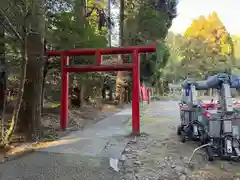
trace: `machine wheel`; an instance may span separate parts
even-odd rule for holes
[[[209,147],[206,147],[206,153],[208,162],[209,161],[213,161],[214,160],[214,156],[213,151],[211,146],[207,146]]]
[[[203,132],[201,132],[200,139],[200,143],[199,144],[200,146],[207,143],[208,141],[208,137],[207,133]]]
[[[181,138],[181,142],[184,143],[186,142],[186,137],[185,133],[181,133],[180,138]]]
[[[180,136],[181,134],[181,126],[178,126],[177,129],[177,135]]]

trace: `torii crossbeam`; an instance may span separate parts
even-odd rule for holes
[[[68,86],[69,82],[68,73],[71,72],[100,72],[107,71],[105,72],[114,71],[132,71],[133,76],[132,97],[132,134],[136,135],[140,135],[140,113],[139,104],[140,98],[139,100],[140,84],[140,70],[139,53],[150,53],[156,52],[156,48],[153,44],[153,46],[147,46],[119,48],[114,48],[82,49],[78,49],[59,51],[48,51],[47,54],[49,57],[54,56],[61,56],[61,94],[60,125],[63,130],[67,128],[68,118]],[[101,65],[102,59],[102,55],[110,55],[112,54],[131,54],[132,58],[132,63],[123,64],[115,65]],[[96,58],[96,63],[89,65],[69,65],[69,56],[80,56],[82,55],[95,56]]]

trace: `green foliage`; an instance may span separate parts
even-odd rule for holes
[[[239,69],[240,67],[240,36],[234,36],[232,37],[234,48],[234,56],[236,60],[236,65]]]
[[[184,36],[192,38],[196,38],[202,41],[207,45],[211,52],[212,53],[217,55],[218,56],[222,56],[221,59],[225,59],[230,64],[234,63],[233,52],[234,54],[233,47],[233,43],[229,33],[227,31],[224,25],[219,18],[216,12],[214,12],[206,18],[202,16],[199,17],[199,19],[193,21],[189,28],[185,31]]]
[[[98,28],[98,18],[95,10],[90,17],[86,17],[86,11],[85,0],[76,0],[73,1],[71,10],[66,12],[57,12],[53,14],[48,19],[48,31],[47,35],[48,43],[50,43],[54,49],[62,50],[80,48],[103,48],[107,46],[106,32],[106,28],[99,31]],[[72,76],[74,80],[73,83],[78,85],[83,84],[91,84],[101,77],[101,73],[72,73],[71,77]],[[77,57],[72,57],[71,62],[75,64],[93,64],[96,60],[94,56],[79,56]],[[87,6],[89,8],[93,7],[94,1],[89,0]],[[100,4],[99,8],[103,8],[104,4]]]
[[[191,38],[178,35],[175,35],[175,37],[168,41],[170,48],[170,59],[167,64],[166,69],[164,69],[164,77],[170,81],[178,81],[185,78],[187,76],[199,78],[205,78],[206,76],[214,74],[218,72],[229,72],[233,65],[228,62],[230,57],[222,56],[221,54],[217,54],[213,53],[207,42],[205,42],[197,38]]]
[[[182,78],[183,74],[183,71],[181,66],[181,62],[184,57],[183,57],[182,53],[181,48],[184,42],[184,38],[180,35],[169,32],[166,40],[170,53],[169,61],[168,62],[164,70],[164,77],[166,80],[170,82],[174,81],[178,81]]]
[[[235,63],[234,54],[234,49],[232,40],[229,34],[221,21],[214,11],[208,18],[201,16],[197,19],[193,21],[189,28],[187,28],[183,36],[179,35],[169,34],[168,39],[171,54],[169,62],[166,67],[167,67],[164,72],[164,75],[166,79],[177,81],[184,78],[188,76],[200,78],[205,78],[206,76],[214,74],[218,72],[231,72],[232,68]]]
[[[141,6],[139,11],[138,18],[138,25],[139,23],[138,32],[141,34],[142,38],[149,40],[156,40],[156,38],[160,39],[163,37],[165,37],[167,30],[168,30],[164,21],[160,19],[165,17],[163,17],[164,14],[162,14],[162,17],[160,14],[152,9],[152,7],[146,6]],[[156,28],[153,28],[154,27]]]
[[[106,46],[107,42],[106,38],[103,36],[96,34],[93,28],[88,24],[86,24],[84,28],[80,25],[76,24],[76,21],[74,17],[74,13],[70,12],[62,12],[64,13],[59,13],[54,16],[49,22],[48,29],[49,27],[49,32],[48,36],[50,41],[56,49],[64,49],[83,48],[98,47],[102,47]]]
[[[148,55],[141,55],[141,79],[150,84],[155,83],[160,80],[160,78],[163,74],[163,70],[170,56],[169,50],[167,45],[165,45],[165,38],[167,34],[169,28],[171,27],[172,21],[176,16],[177,12],[176,13],[177,0],[156,1],[146,0],[141,1],[137,0],[130,0],[125,3],[125,10],[126,18],[124,32],[124,36],[125,42],[130,45],[142,45],[155,43],[158,45],[156,54]]]
[[[77,48],[97,48],[99,47],[103,48],[107,46],[106,32],[106,28],[101,31],[98,31],[97,23],[98,19],[96,12],[90,18],[86,18],[86,0],[46,0],[46,35],[46,40],[47,44],[51,49],[62,50]],[[28,19],[27,14],[31,12],[31,1],[21,2],[10,1],[2,6],[3,9],[6,9],[5,14],[9,19],[18,33],[22,35],[24,23],[32,22],[32,19]],[[21,55],[20,50],[21,47],[19,41],[16,41],[16,38],[10,28],[8,27],[6,31],[6,37],[5,41],[6,45],[6,55],[8,62],[9,71],[11,74],[18,75],[20,70]],[[60,58],[49,58],[48,72],[52,75],[47,81],[54,82],[52,81],[58,82],[60,73]],[[71,62],[78,64],[89,64],[94,62],[95,58],[93,57],[74,57]],[[94,74],[85,73],[76,75],[77,77],[81,78],[81,82]],[[90,0],[88,2],[88,6],[93,6],[94,1]],[[99,78],[99,73],[95,73],[94,77],[96,74]],[[100,8],[104,8],[103,4]]]
[[[171,27],[172,21],[176,16],[177,12],[176,9],[178,0],[168,0],[160,1],[142,0],[144,1],[136,0],[130,0],[125,3],[126,7],[125,11],[126,17],[124,33],[124,37],[128,44],[132,45],[136,45],[145,43],[151,41],[155,42],[156,40],[165,38],[167,34],[169,28]]]
[[[203,78],[207,76],[207,75],[211,75],[216,73],[219,72],[223,72],[227,71],[230,67],[228,63],[227,58],[221,55],[217,54],[213,54],[207,43],[201,40],[194,38],[187,38],[186,37],[185,42],[181,48],[183,58],[181,62],[182,67],[184,72],[188,73],[184,75],[188,75],[196,77]]]
[[[170,55],[169,47],[164,42],[162,43],[158,43],[157,46],[157,53],[155,54],[153,54],[153,59],[156,59],[155,69],[154,74],[152,78],[153,79],[152,84],[155,84],[159,82],[157,81],[163,81],[164,70],[168,62]]]
[[[107,41],[105,37],[106,33],[105,31],[100,34],[97,28],[96,18],[96,14],[95,10],[90,18],[85,17],[86,13],[85,2],[84,0],[75,0],[72,5],[73,7],[72,11],[66,12],[58,12],[53,15],[49,18],[48,25],[49,38],[52,44],[54,44],[56,49],[66,49],[79,48],[106,47]],[[94,0],[88,0],[88,7],[93,7]],[[104,5],[101,5],[101,9],[102,7]]]
[[[157,43],[156,47],[157,47],[156,53],[148,55],[142,56],[141,59],[141,79],[145,81],[146,83],[151,84],[155,84],[163,77],[164,69],[166,66],[169,59],[170,55],[169,47],[165,44],[165,41],[164,41],[160,43]]]

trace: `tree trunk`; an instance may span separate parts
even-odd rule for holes
[[[42,88],[41,103],[41,109],[43,112],[44,100],[44,93],[45,85],[47,74],[49,70],[49,64],[50,64],[48,59],[43,60],[45,61],[44,65],[43,76]],[[47,53],[46,55],[47,51],[47,45],[45,40],[44,45],[44,54],[46,57]]]
[[[7,79],[6,68],[5,51],[5,34],[4,28],[2,24],[0,24],[0,117],[2,117],[3,110],[5,105],[5,101],[6,86]],[[4,18],[1,13],[0,16],[0,22],[3,22],[4,20]]]
[[[6,100],[7,96],[6,97],[7,87],[7,78],[6,67],[5,50],[5,32],[4,27],[1,23],[0,26],[0,119],[1,123],[0,126],[1,126],[0,130],[1,134],[1,138],[0,139],[3,139],[5,134],[4,119],[5,108],[6,102],[5,104]],[[1,13],[0,16],[0,22],[3,22],[4,20],[4,18]]]
[[[43,0],[34,0],[33,5],[33,12],[31,15],[32,20],[29,25],[31,28],[31,32],[27,36],[27,51],[28,61],[26,77],[25,85],[24,86],[25,90],[23,96],[23,100],[22,104],[20,121],[19,126],[20,124],[20,130],[27,132],[28,138],[35,139],[39,137],[40,130],[41,110],[41,105],[42,85],[43,79],[44,59],[44,36],[45,28],[44,9],[43,9],[45,1]]]
[[[10,127],[8,128],[4,138],[4,143],[5,145],[8,144],[9,140],[14,132],[15,129],[17,124],[18,124],[19,113],[20,111],[21,105],[23,98],[24,89],[24,85],[26,77],[26,73],[28,60],[26,49],[27,38],[25,35],[23,41],[21,44],[22,61],[21,66],[21,76],[19,88],[17,95],[17,98],[15,106],[13,112],[12,118],[10,123]]]
[[[116,85],[116,102],[118,102],[120,104],[124,103],[122,102],[128,103],[130,100],[130,92],[129,92],[131,88],[130,85],[130,81],[131,79],[130,74],[127,70],[126,72],[117,72]],[[120,31],[120,46],[124,46],[128,43],[125,38],[124,35],[124,29],[125,25],[124,21],[125,17],[125,0],[120,0],[120,27],[119,25]],[[129,56],[127,55],[121,55],[120,57],[122,61],[121,63],[129,63]]]
[[[112,45],[111,43],[112,37],[111,39],[112,32],[112,28],[110,25],[108,28],[108,39],[109,47],[113,46]],[[108,12],[108,17],[111,17],[111,0],[108,0],[108,8],[107,6]]]
[[[85,28],[87,23],[85,16],[87,15],[85,13],[87,2],[86,0],[74,0],[74,4],[73,8],[74,14],[75,12],[76,22],[77,24],[81,24],[81,26],[79,27]]]
[[[42,91],[43,67],[43,60],[40,58],[42,57],[41,52],[42,47],[41,41],[42,37],[38,34],[37,33],[33,33],[33,34],[28,35],[27,42],[27,48],[28,62],[26,79],[22,105],[21,112],[20,122],[19,126],[21,131],[25,132],[29,132],[28,137],[29,138],[34,138],[39,136],[40,127],[41,111],[41,102],[42,104],[41,98],[42,94],[41,89]]]
[[[85,84],[83,83],[81,83],[80,93],[79,97],[80,95],[80,108],[83,108],[84,106],[84,98]]]
[[[117,72],[116,83],[116,102],[117,104],[121,104],[123,103],[122,98],[123,100],[123,88],[120,82],[123,80],[123,73],[119,71]],[[120,31],[119,36],[120,43],[119,44],[120,46],[124,46],[124,4],[125,4],[124,0],[120,0],[120,18],[119,33]],[[122,58],[120,55],[119,57],[122,59]]]
[[[48,63],[45,63],[43,73],[42,89],[41,100],[41,109],[43,112],[44,102],[44,92],[46,79],[48,71]]]
[[[120,0],[120,22],[119,26],[120,30],[119,28],[120,32],[119,34],[120,38],[120,46],[123,46],[124,44],[124,16],[125,4],[125,0]]]

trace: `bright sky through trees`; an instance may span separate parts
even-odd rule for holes
[[[171,31],[181,33],[183,33],[187,27],[191,24],[192,20],[199,17],[201,15],[209,15],[212,11],[216,11],[219,17],[226,27],[228,31],[232,34],[240,34],[240,26],[239,22],[240,12],[240,0],[186,0],[179,0],[178,10],[179,16],[175,19],[174,19]]]

